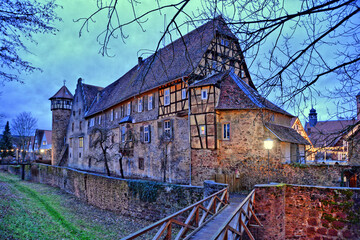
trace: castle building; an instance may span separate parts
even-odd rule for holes
[[[264,162],[268,153],[264,146],[264,140],[270,138],[274,141],[274,146],[269,152],[271,159],[278,162],[296,162],[305,157],[305,146],[310,143],[291,127],[292,115],[264,98],[257,92],[250,75],[237,38],[230,30],[222,18],[217,17],[161,49],[146,59],[138,58],[138,64],[117,80],[105,88],[84,84],[80,78],[72,101],[59,92],[52,98],[52,106],[58,98],[64,101],[71,101],[68,108],[53,107],[53,157],[53,164],[61,163],[71,167],[85,170],[103,172],[120,175],[122,171],[125,177],[142,178],[185,184],[198,184],[220,172],[235,172],[243,162]],[[67,134],[65,144],[61,145],[60,134],[54,133],[61,130]],[[66,161],[61,161],[63,149],[69,148]],[[59,115],[56,111],[61,111],[61,123],[54,121],[54,115]]]

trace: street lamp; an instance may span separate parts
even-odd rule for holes
[[[264,146],[266,150],[267,148],[268,152],[268,184],[270,183],[269,178],[269,168],[270,170],[269,164],[270,160],[269,162],[269,152],[273,147],[273,140],[269,138],[268,137],[265,141],[264,139]]]

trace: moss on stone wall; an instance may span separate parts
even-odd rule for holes
[[[159,193],[158,195],[158,190],[163,187],[160,183],[156,182],[146,181],[129,181],[128,183],[129,189],[133,196],[134,197],[139,197],[141,201],[150,202],[154,202],[157,200]]]

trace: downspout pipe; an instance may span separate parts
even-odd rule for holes
[[[189,185],[192,185],[192,165],[191,148],[191,126],[190,121],[191,111],[191,107],[190,109],[191,104],[190,99],[191,99],[190,94],[190,90],[189,83],[187,87],[188,93],[188,122],[189,140]],[[184,77],[182,77],[182,81],[185,82],[184,79]]]

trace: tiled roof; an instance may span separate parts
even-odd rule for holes
[[[295,130],[291,128],[274,124],[268,123],[266,123],[265,126],[268,130],[272,132],[280,141],[284,142],[295,143],[299,144],[310,145],[310,143],[305,139]]]
[[[355,118],[354,120],[346,120],[324,121],[318,121],[314,127],[310,127],[310,125],[307,121],[305,128],[309,137],[311,141],[315,147],[328,147],[335,146],[340,139],[351,129],[356,122]]]
[[[263,97],[254,89],[244,82],[244,81],[231,71],[227,71],[227,74],[223,75],[223,77],[220,85],[221,91],[218,104],[216,108],[220,110],[231,109],[267,109],[287,115],[292,117],[292,115],[274,104]]]
[[[88,110],[91,106],[91,105],[95,99],[96,96],[99,91],[103,90],[103,88],[98,86],[90,85],[86,84],[82,84],[83,90],[84,101],[85,109]]]
[[[128,123],[132,123],[132,119],[131,116],[126,116],[120,120],[119,123],[119,124]]]
[[[102,90],[100,100],[92,105],[86,116],[88,117],[113,106],[140,93],[153,89],[181,77],[189,76],[196,68],[204,55],[216,33],[217,32],[236,38],[235,37],[225,23],[223,19],[218,17],[192,31],[161,49],[156,53],[145,59],[141,64],[134,67],[120,78]]]
[[[66,86],[64,85],[55,95],[48,99],[50,100],[58,98],[68,99],[72,100],[73,98],[73,96]]]
[[[52,144],[52,131],[50,130],[46,130],[44,131],[46,139],[48,145]]]

